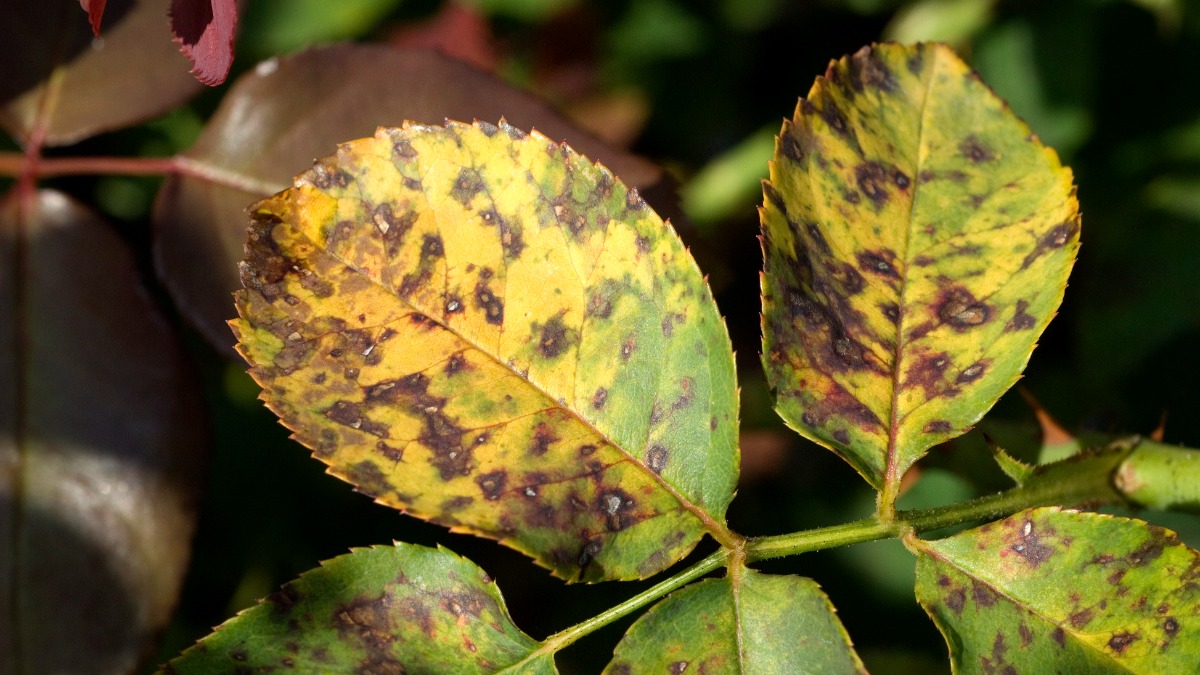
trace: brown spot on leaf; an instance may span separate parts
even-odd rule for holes
[[[569,348],[572,336],[563,322],[561,315],[553,317],[540,327],[540,332],[538,344],[538,350],[545,359],[553,359],[563,354]],[[538,329],[535,322],[534,330]]]
[[[1108,642],[1108,647],[1118,654],[1122,654],[1130,645],[1138,639],[1137,635],[1126,631],[1122,631],[1113,635]]]
[[[1065,632],[1062,627],[1056,627],[1051,634],[1052,639],[1057,643],[1059,647],[1065,647]]]
[[[468,206],[471,201],[476,195],[485,190],[485,185],[478,171],[472,168],[466,167],[462,167],[451,191],[451,196],[464,206]]]
[[[605,387],[599,387],[594,394],[591,401],[591,404],[594,409],[599,410],[603,409],[607,399],[608,391]]]
[[[1094,609],[1089,607],[1069,615],[1068,620],[1072,627],[1078,629],[1087,625],[1094,617]]]
[[[850,137],[850,132],[846,118],[839,108],[831,100],[823,100],[823,106],[818,112],[820,116],[830,128],[843,137]]]
[[[1050,558],[1054,553],[1054,549],[1041,541],[1041,534],[1036,529],[1033,521],[1026,520],[1017,541],[1008,548],[1019,555],[1035,568]]]
[[[1033,638],[1033,634],[1030,628],[1022,621],[1018,626],[1018,632],[1021,642],[1021,647],[1024,648],[1028,647],[1032,642]]]
[[[503,470],[499,470],[480,475],[475,478],[476,483],[487,500],[494,501],[498,499],[504,491],[507,480],[507,473]]]
[[[1078,218],[1057,225],[1040,237],[1034,250],[1030,252],[1022,262],[1021,269],[1026,269],[1041,256],[1049,252],[1063,247],[1079,234],[1080,224]]]
[[[955,380],[955,384],[966,384],[974,382],[984,375],[990,362],[988,359],[982,359],[969,366],[960,373]]]
[[[966,590],[960,587],[955,587],[950,590],[945,599],[945,605],[956,614],[961,614],[966,602]]]
[[[984,608],[992,606],[997,600],[999,596],[994,590],[985,584],[972,580],[972,597],[977,605]]]
[[[391,605],[394,597],[385,593],[375,598],[358,598],[333,610],[333,625],[343,637],[354,636],[366,646],[369,653],[386,650],[395,639],[395,634],[391,617]]]
[[[447,376],[452,376],[457,374],[470,367],[465,358],[463,352],[458,352],[451,355],[448,359],[443,370]]]
[[[1164,549],[1164,541],[1160,538],[1156,537],[1152,537],[1136,549],[1129,554],[1126,558],[1130,564],[1135,567],[1145,566],[1160,557]]]
[[[595,508],[604,515],[609,531],[621,531],[635,523],[632,512],[636,507],[636,503],[632,496],[618,488],[608,488],[596,497]]]
[[[946,433],[952,429],[952,425],[949,421],[943,420],[934,420],[927,423],[923,428],[923,432],[927,434],[935,434]]]
[[[848,66],[852,80],[850,85],[859,91],[868,90],[880,90],[886,92],[893,92],[897,87],[897,82],[895,76],[876,51],[868,47],[864,47],[850,57]]]
[[[495,325],[502,325],[504,318],[504,310],[502,301],[496,297],[489,287],[482,281],[478,281],[475,286],[474,295],[476,303],[476,307],[483,312],[487,323]]]
[[[944,292],[941,301],[936,307],[936,314],[940,321],[951,326],[960,331],[965,330],[986,323],[991,315],[991,307],[976,299],[970,291],[960,286],[953,286]]]
[[[1022,299],[1017,302],[1016,309],[1013,316],[1004,328],[1004,332],[1011,332],[1033,328],[1036,324],[1036,318],[1026,311],[1029,306],[1028,301]]]
[[[845,446],[850,444],[850,437],[848,431],[845,429],[836,429],[832,435],[835,440]]]
[[[637,348],[636,333],[630,332],[623,341],[620,351],[620,356],[623,361],[628,361]]]
[[[626,204],[629,209],[635,211],[640,211],[645,209],[647,205],[643,198],[641,197],[636,188],[630,188],[627,194]]]
[[[657,474],[661,474],[669,459],[669,451],[665,446],[656,444],[649,448],[646,455],[646,462],[648,467]]]
[[[686,671],[689,665],[689,661],[676,661],[669,664],[668,668],[671,675],[680,675]]]
[[[963,157],[973,163],[979,163],[992,161],[995,157],[994,151],[972,133],[959,143],[959,150]]]
[[[868,161],[860,164],[855,168],[855,176],[859,190],[867,197],[878,206],[884,205],[888,200],[890,195],[887,189],[889,181],[889,172],[880,162]]]
[[[388,431],[385,426],[366,418],[362,405],[349,401],[341,400],[336,402],[324,412],[325,417],[338,424],[383,438],[388,438]]]
[[[891,251],[885,250],[879,251],[865,251],[857,254],[857,258],[860,268],[868,272],[890,279],[899,280],[900,276],[892,262],[896,258]]]
[[[545,454],[549,449],[551,445],[561,439],[556,433],[554,427],[543,421],[538,423],[534,430],[530,446],[530,452],[534,457],[539,457]]]
[[[945,393],[944,384],[946,370],[952,365],[949,355],[945,351],[934,354],[924,356],[915,362],[906,372],[902,386],[907,389],[919,386],[923,389],[926,398],[933,398]]]
[[[785,122],[784,126],[779,138],[779,151],[781,155],[797,163],[802,163],[804,156],[802,145],[796,137],[796,132],[793,126],[790,122]]]
[[[1164,633],[1166,634],[1168,638],[1173,638],[1178,632],[1180,628],[1179,622],[1173,617],[1167,617],[1162,624]]]

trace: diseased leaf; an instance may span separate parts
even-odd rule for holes
[[[238,9],[236,0],[172,0],[170,12],[170,28],[181,51],[194,66],[191,72],[199,82],[212,86],[224,83],[233,60],[234,50],[234,39],[237,27]]]
[[[553,654],[535,654],[540,644],[514,626],[498,588],[481,568],[443,548],[433,549],[398,542],[393,547],[381,546],[354,550],[307,572],[222,626],[163,668],[165,674],[244,672],[493,673],[521,664],[509,672],[554,674]]]
[[[1078,245],[1079,219],[1070,172],[946,46],[880,44],[833,63],[781,130],[762,209],[764,258],[763,295],[764,365],[782,417],[803,435],[839,453],[882,493],[881,507],[890,508],[903,473],[933,445],[965,432],[1019,376],[1037,339],[1059,304]]]
[[[794,576],[773,576],[742,568],[736,578],[708,579],[677,591],[650,610],[631,627],[617,647],[605,673],[628,675],[639,673],[733,673],[794,675],[811,674],[866,673],[827,597],[813,580]]]
[[[671,228],[606,169],[537,133],[528,134],[502,124],[382,127],[373,138],[348,143],[296,180],[296,187],[254,206],[234,332],[269,405],[330,470],[381,502],[434,522],[501,540],[567,579],[599,580],[650,576],[683,557],[706,531],[728,542],[723,518],[737,479],[737,404],[730,342],[705,281]]]
[[[168,0],[109,0],[104,8],[104,34],[97,40],[73,3],[62,0],[43,2],[0,2],[0,124],[13,135],[27,141],[35,129],[45,129],[44,145],[66,145],[102,132],[133,124],[160,114],[191,98],[201,87],[184,71],[164,23]]]
[[[571,139],[579,151],[605,164],[632,186],[642,188],[658,181],[661,172],[648,161],[611,149],[572,126],[543,103],[489,75],[435,53],[362,45],[337,45],[270,60],[238,79],[194,146],[185,154],[193,172],[166,178],[154,208],[156,267],[179,307],[215,346],[232,354],[228,330],[229,296],[239,286],[235,266],[242,256],[246,205],[287,187],[294,176],[341,141],[372,134],[377,126],[411,120],[439,123],[448,118],[506,119],[524,128],[535,127],[553,139]]]
[[[1015,672],[1094,672],[1183,673],[1200,671],[1200,554],[1180,543],[1173,532],[1137,520],[1050,508],[1021,512],[1012,517],[941,540],[911,542],[918,550],[916,596],[947,639],[956,673]]]
[[[0,204],[0,607],[0,672],[13,675],[93,672],[132,673],[169,619],[186,570],[207,444],[198,401],[174,335],[147,300],[129,250],[94,214],[56,191],[41,191],[19,208],[15,192]]]

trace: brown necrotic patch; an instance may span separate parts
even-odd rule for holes
[[[1034,263],[1038,258],[1045,254],[1063,247],[1079,235],[1080,223],[1077,217],[1074,220],[1058,224],[1040,237],[1036,246],[1026,257],[1022,262],[1021,269],[1024,270]]]
[[[636,211],[640,211],[647,208],[647,204],[641,196],[636,188],[630,188],[626,197],[626,205],[629,210]]]
[[[492,501],[498,500],[504,491],[507,480],[507,472],[503,470],[498,470],[476,476],[475,481],[477,485],[480,489],[485,499]]]
[[[417,214],[411,210],[397,216],[394,212],[392,204],[386,202],[376,206],[372,212],[372,219],[384,243],[386,252],[389,258],[394,258],[398,253],[406,236],[417,220]]]
[[[1005,332],[1011,332],[1031,329],[1035,326],[1037,322],[1035,317],[1027,312],[1029,305],[1028,301],[1022,299],[1017,302],[1016,309],[1013,316],[1006,325],[1004,329]]]
[[[622,342],[620,349],[620,358],[626,362],[630,359],[637,348],[637,342],[636,333],[630,332],[625,337]]]
[[[1018,538],[1008,549],[1018,555],[1035,568],[1050,558],[1054,553],[1054,549],[1042,541],[1042,537],[1050,535],[1052,531],[1043,533],[1038,530],[1033,521],[1027,519],[1022,526]]]
[[[486,322],[493,325],[502,325],[504,320],[504,310],[503,303],[492,291],[488,284],[481,280],[476,283],[474,291],[474,297],[477,309],[483,312]]]
[[[608,390],[603,387],[599,387],[594,394],[591,400],[592,407],[596,410],[602,410],[607,402]]]
[[[845,116],[835,103],[829,100],[823,100],[821,108],[817,111],[821,118],[828,126],[838,134],[844,137],[850,138],[851,134],[847,120]]]
[[[452,376],[470,368],[470,366],[462,352],[458,352],[451,355],[447,360],[443,368],[443,372],[448,376]]]
[[[635,514],[636,502],[630,494],[619,488],[608,488],[598,494],[593,507],[602,514],[609,530],[615,532],[628,528],[637,522]]]
[[[568,328],[564,323],[560,314],[548,320],[545,324],[539,325],[536,321],[532,326],[532,331],[539,335],[537,347],[539,353],[546,359],[554,359],[566,352],[574,341],[574,331]]]
[[[863,48],[851,57],[848,64],[851,78],[851,85],[855,90],[860,91],[873,89],[892,93],[897,87],[897,80],[891,70],[874,50],[869,48]]]
[[[961,371],[955,380],[955,384],[968,384],[976,381],[985,374],[990,363],[989,359],[981,359]]]
[[[478,171],[472,168],[466,167],[462,167],[450,193],[452,197],[464,206],[468,206],[475,196],[486,189],[483,181]]]
[[[989,162],[995,159],[995,153],[990,147],[972,133],[959,143],[960,154],[966,159],[971,162],[977,164],[985,162]]]
[[[1114,634],[1107,643],[1109,648],[1117,654],[1123,654],[1126,650],[1132,644],[1138,639],[1138,634],[1126,631],[1122,631]]]
[[[543,455],[550,449],[551,445],[561,439],[552,425],[544,421],[540,421],[536,426],[532,435],[529,448],[529,452],[535,457],[539,457]]]
[[[645,459],[648,467],[657,474],[660,474],[666,466],[669,460],[669,451],[665,446],[658,444],[654,444],[647,450]]]
[[[366,417],[362,405],[350,401],[342,400],[336,402],[324,412],[325,417],[338,424],[382,438],[388,438],[387,427]]]
[[[804,158],[803,148],[796,136],[796,131],[793,125],[789,122],[785,122],[778,143],[778,150],[781,155],[797,163],[801,163]]]
[[[945,352],[937,353],[923,356],[915,361],[912,366],[907,369],[902,387],[907,388],[921,387],[926,398],[933,398],[945,394],[945,375],[947,370],[951,365],[951,360],[949,354]]]
[[[923,432],[927,434],[939,434],[948,432],[952,429],[952,425],[949,421],[943,420],[932,420],[923,427]]]
[[[860,268],[865,271],[888,279],[899,280],[900,276],[894,265],[895,253],[887,249],[882,249],[878,251],[866,251],[858,253],[856,257]]]
[[[894,179],[894,170],[888,168],[879,162],[873,161],[867,161],[858,165],[855,169],[855,177],[858,188],[864,195],[878,206],[884,205],[890,197],[888,187]]]
[[[975,298],[973,294],[965,288],[960,286],[952,286],[942,292],[940,301],[934,306],[939,321],[961,331],[986,323],[991,318],[992,308],[985,303]]]
[[[443,480],[449,480],[455,476],[469,474],[472,466],[472,447],[463,443],[464,429],[443,412],[447,399],[428,394],[429,377],[421,373],[415,373],[399,379],[383,381],[364,388],[365,401],[372,406],[386,404],[400,407],[422,420],[422,429],[417,438],[418,442],[432,452],[431,464],[439,470],[439,474]]]

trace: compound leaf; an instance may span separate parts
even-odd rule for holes
[[[837,452],[883,494],[881,505],[889,509],[904,471],[934,445],[965,432],[1013,384],[1060,301],[1078,245],[1079,217],[1070,173],[948,47],[932,44],[909,46],[882,43],[831,64],[780,132],[762,212],[764,258],[763,295],[764,365],[782,417],[801,434]]]
[[[801,577],[767,575],[743,568],[736,578],[708,579],[681,589],[651,609],[632,626],[617,647],[605,673],[628,675],[636,673],[755,673],[803,674],[866,673],[828,599],[813,580]]]
[[[395,673],[412,672],[480,673],[502,672],[555,673],[552,654],[536,654],[540,644],[517,629],[511,620],[498,588],[481,568],[447,550],[400,543],[356,550],[323,563],[226,623],[163,668],[162,673],[273,672],[348,672]]]
[[[724,515],[737,479],[736,397],[731,345],[706,283],[672,229],[606,169],[537,133],[527,134],[505,124],[390,127],[346,145],[297,179],[295,187],[254,206],[234,332],[270,407],[333,472],[381,502],[437,523],[500,540],[570,580],[648,577],[684,556],[706,531],[727,542]]]
[[[1041,507],[942,540],[911,542],[918,550],[916,596],[947,639],[956,672],[1132,672],[1138,673],[1197,672],[1200,662],[1200,554],[1180,543],[1174,533],[1139,520]]]

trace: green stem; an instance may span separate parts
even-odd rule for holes
[[[722,548],[690,567],[596,616],[554,634],[543,640],[540,648],[531,653],[519,662],[507,666],[505,670],[520,672],[522,667],[529,664],[543,655],[556,653],[586,635],[633,612],[704,575],[725,565],[730,555],[729,550]]]
[[[1113,487],[1113,475],[1116,468],[1129,453],[1129,448],[1116,448],[1098,453],[1083,455],[1042,467],[1022,485],[1007,491],[941,507],[899,511],[888,521],[874,517],[830,527],[750,540],[747,545],[746,559],[752,561],[785,556],[903,535],[907,530],[922,533],[975,522],[1001,518],[1025,509],[1050,505],[1073,506],[1083,504],[1097,505],[1124,501],[1123,496]]]
[[[1113,485],[1114,471],[1130,453],[1131,447],[1124,446],[1076,456],[1063,461],[1041,467],[1021,485],[1007,491],[941,507],[896,511],[891,519],[885,520],[877,516],[838,525],[782,535],[747,540],[744,550],[723,548],[683,571],[604,612],[547,638],[537,650],[509,668],[519,668],[546,654],[553,654],[591,632],[633,612],[717,568],[876,540],[903,536],[908,532],[923,533],[980,521],[1002,518],[1022,510],[1039,506],[1120,503],[1126,501]]]

